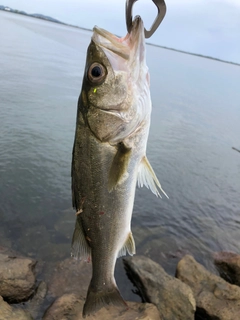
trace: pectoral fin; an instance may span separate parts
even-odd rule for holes
[[[127,179],[128,175],[127,171],[130,158],[131,154],[131,149],[127,148],[123,143],[119,143],[116,155],[114,157],[109,174],[108,184],[108,188],[109,192],[110,192]]]
[[[160,197],[161,199],[161,196],[158,190],[159,189],[168,199],[169,197],[168,196],[162,188],[160,183],[157,178],[146,156],[144,156],[141,161],[140,164],[138,172],[138,187],[143,187],[143,185],[144,185],[152,191],[155,195]]]
[[[75,228],[72,239],[72,250],[71,255],[78,260],[84,260],[89,261],[91,256],[91,249],[88,244],[83,230],[81,222],[79,218],[77,218],[76,221]]]
[[[130,232],[128,237],[124,245],[120,251],[119,250],[118,257],[125,256],[128,251],[128,254],[132,256],[133,255],[136,253],[135,244],[135,243],[132,233]]]

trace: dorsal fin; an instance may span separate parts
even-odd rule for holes
[[[138,187],[143,187],[144,184],[147,188],[148,188],[158,197],[162,198],[158,190],[159,189],[168,199],[169,197],[168,196],[162,188],[160,183],[157,178],[146,156],[144,156],[141,161],[139,166],[138,175]]]

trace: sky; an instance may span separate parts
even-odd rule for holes
[[[153,36],[147,40],[148,42],[168,47],[213,57],[233,62],[240,63],[240,0],[165,0],[167,7],[167,13],[163,21]],[[38,13],[45,14],[64,22],[78,26],[92,29],[95,24],[111,32],[122,36],[126,34],[125,15],[125,0],[19,0],[3,0],[0,4],[29,13]],[[152,0],[140,0],[135,3],[133,13],[142,17],[146,28],[150,27],[157,13],[157,10]]]

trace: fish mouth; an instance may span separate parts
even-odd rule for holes
[[[130,32],[124,37],[119,37],[113,34],[108,31],[103,29],[96,26],[94,26],[92,39],[95,44],[103,48],[103,51],[108,50],[127,60],[129,59],[131,55],[136,56],[138,50],[144,48],[145,42],[144,27],[143,22],[140,16],[134,18],[132,27]]]

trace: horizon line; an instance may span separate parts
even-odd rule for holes
[[[3,9],[0,8],[0,10],[5,12],[23,15],[38,19],[47,21],[60,24],[71,27],[92,32],[92,29],[71,24],[65,23],[54,18],[47,16],[43,14],[34,13],[30,14],[23,11],[19,11],[18,9],[13,9],[7,6],[6,6],[1,5],[5,8],[8,8],[14,11],[10,11]],[[185,54],[196,56],[202,58],[213,60],[224,63],[240,66],[240,63],[235,62],[222,59],[197,53],[195,53],[179,49],[169,47],[153,43],[147,42],[145,43],[148,45],[158,47],[164,49],[173,51]],[[39,17],[35,15],[41,15],[44,17]]]

